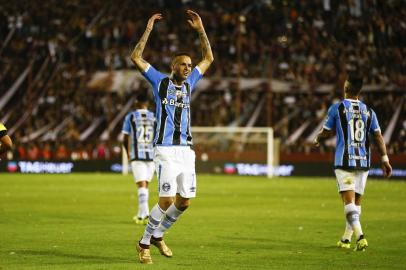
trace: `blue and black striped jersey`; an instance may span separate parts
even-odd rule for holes
[[[153,145],[155,118],[154,113],[148,110],[144,109],[139,109],[134,111],[127,114],[123,124],[122,133],[129,135],[131,139],[130,160],[139,160],[152,161],[153,155]]]
[[[197,82],[202,78],[202,74],[197,66],[193,69],[191,73],[182,85],[176,85],[170,80],[168,76],[163,74],[150,65],[142,75],[151,83],[153,90],[154,98],[156,105],[156,111],[157,123],[154,144],[157,145],[169,146],[176,145],[192,145],[191,120],[190,104],[191,100],[191,94]]]
[[[377,118],[375,112],[359,100],[345,99],[333,105],[329,108],[327,117],[323,127],[328,130],[335,129],[337,138],[335,157],[335,168],[351,170],[369,170],[370,166],[370,144],[369,135],[380,130]]]

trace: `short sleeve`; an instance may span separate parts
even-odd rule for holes
[[[122,133],[125,134],[130,134],[131,130],[130,123],[130,114],[127,114],[123,123]]]
[[[376,114],[371,108],[371,123],[369,132],[371,133],[380,132],[381,132],[381,131]]]
[[[142,72],[142,75],[150,82],[154,89],[157,89],[159,83],[162,79],[166,77],[166,76],[157,70],[151,65],[148,65],[148,66],[144,72]]]
[[[335,128],[335,126],[336,120],[335,122],[337,110],[335,105],[331,105],[329,109],[324,123],[323,128],[327,130],[331,130]]]
[[[192,71],[190,75],[188,76],[187,81],[190,85],[191,89],[192,92],[197,83],[203,76],[203,75],[198,66],[196,66]]]

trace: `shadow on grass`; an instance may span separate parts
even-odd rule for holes
[[[30,255],[37,256],[54,257],[67,258],[85,261],[101,263],[132,263],[136,261],[135,258],[133,259],[124,258],[108,256],[90,255],[75,254],[63,252],[56,250],[16,250],[12,252],[14,252],[18,255]]]
[[[280,240],[275,241],[275,239],[267,238],[252,237],[236,236],[218,236],[219,239],[223,239],[223,241],[229,241],[235,243],[240,243],[246,247],[250,247],[261,246],[260,249],[264,246],[268,246],[270,248],[279,249],[282,247],[286,247],[287,249],[291,249],[295,247],[300,248],[310,249],[327,250],[340,250],[335,244],[327,245],[319,245],[313,242],[308,242],[293,240]],[[346,248],[344,251],[348,251]]]

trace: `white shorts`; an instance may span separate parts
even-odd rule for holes
[[[134,179],[136,183],[142,181],[144,181],[151,182],[154,172],[154,162],[152,161],[144,161],[136,160],[131,162],[132,174],[133,172]]]
[[[361,195],[365,194],[364,193],[365,188],[369,171],[348,171],[340,169],[335,169],[335,171],[339,192],[345,191],[352,190]]]
[[[195,153],[189,146],[156,146],[154,149],[154,159],[158,180],[159,197],[174,197],[178,192],[182,198],[191,198],[196,197],[196,184],[195,161]]]

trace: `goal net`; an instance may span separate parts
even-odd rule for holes
[[[266,175],[271,178],[274,174],[273,168],[279,164],[279,146],[274,140],[272,128],[264,127],[192,127],[194,147],[196,152],[197,160],[203,164],[205,163],[224,164],[222,171],[226,173],[228,169],[235,169],[241,174]]]
[[[219,127],[192,127],[193,141],[193,147],[196,153],[196,165],[200,172],[223,173],[227,173],[231,170],[237,170],[239,174],[264,175],[271,177],[274,175],[274,168],[279,165],[279,145],[278,140],[274,140],[272,128],[264,127]],[[129,168],[126,156],[124,152],[123,157],[123,173],[127,174]]]

